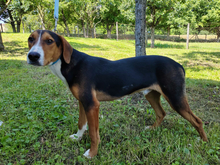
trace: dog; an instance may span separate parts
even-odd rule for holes
[[[52,72],[65,83],[79,103],[79,109],[78,132],[69,137],[79,141],[82,137],[84,132],[87,128],[87,122],[89,129],[89,134],[91,141],[91,147],[84,153],[84,157],[91,158],[97,155],[99,142],[100,144],[99,125],[99,113],[100,101],[111,101],[136,92],[142,91],[155,112],[156,116],[156,120],[154,124],[148,128],[152,129],[158,127],[161,123],[166,114],[161,105],[160,100],[161,95],[165,98],[173,109],[192,124],[198,132],[203,141],[208,141],[206,134],[203,128],[202,120],[193,113],[190,108],[186,97],[185,80],[185,73],[184,69],[180,64],[169,58],[156,55],[136,57],[112,61],[102,58],[90,56],[74,49],[70,45],[63,36],[57,34],[51,31],[45,30],[36,30],[29,36],[28,41],[29,51],[27,55],[27,63],[33,65],[40,66],[44,66],[48,65]]]

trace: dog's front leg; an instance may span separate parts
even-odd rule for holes
[[[87,110],[86,111],[86,115],[89,127],[89,134],[91,141],[91,145],[90,149],[87,150],[84,154],[85,157],[90,158],[95,157],[93,156],[97,155],[98,149],[98,145],[100,141],[99,130],[99,108],[100,104],[97,99],[96,101],[92,102],[95,103]]]
[[[81,102],[79,100],[79,113],[78,128],[78,132],[76,134],[70,135],[70,138],[74,140],[77,140],[78,141],[82,139],[83,134],[87,129],[87,120],[84,108]]]

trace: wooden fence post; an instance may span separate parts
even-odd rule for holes
[[[188,22],[187,29],[187,38],[186,45],[186,49],[189,49],[189,30],[190,24]]]
[[[116,38],[118,42],[118,22],[116,22]]]

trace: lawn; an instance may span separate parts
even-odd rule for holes
[[[2,33],[5,51],[0,52],[0,121],[4,122],[0,129],[0,165],[25,164],[120,164],[170,164],[174,165],[189,164],[202,164],[207,165],[220,164],[220,43],[190,43],[190,50],[185,50],[185,43],[179,43],[160,41],[155,42],[155,50],[148,47],[146,51],[148,55],[161,55],[169,57],[175,60],[183,65],[186,71],[186,86],[187,94],[190,106],[194,113],[203,120],[205,131],[209,140],[207,143],[200,141],[198,133],[190,124],[171,109],[166,101],[162,97],[162,104],[167,114],[160,128],[153,130],[144,130],[145,126],[153,124],[155,120],[155,116],[154,112],[141,93],[131,95],[118,100],[107,102],[101,102],[100,111],[100,133],[101,141],[99,148],[98,155],[94,158],[90,160],[83,157],[83,153],[90,147],[90,139],[87,131],[80,142],[75,142],[67,137],[70,135],[77,132],[78,112],[78,105],[77,101],[62,82],[52,74],[48,67],[34,67],[26,63],[26,55],[28,51],[27,44],[27,39],[30,34],[24,34]],[[135,42],[132,40],[111,40],[83,38],[66,38],[74,48],[94,56],[103,57],[112,60],[135,56]]]

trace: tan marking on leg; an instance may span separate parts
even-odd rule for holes
[[[89,127],[89,135],[91,139],[91,147],[89,151],[89,157],[91,158],[95,156],[96,154],[97,156],[98,149],[98,145],[100,141],[99,130],[99,107],[100,105],[99,101],[95,98],[93,99],[94,103],[93,107],[91,107],[87,112],[86,110],[86,115]]]
[[[70,87],[70,90],[76,99],[79,100],[79,86],[77,85],[73,85],[75,86]]]
[[[156,122],[149,128],[155,128],[159,126],[163,120],[163,118],[164,118],[166,114],[162,107],[160,102],[160,98],[161,94],[156,91],[152,91],[146,95],[145,96],[149,103],[150,103],[156,114]]]
[[[78,128],[81,130],[83,126],[87,123],[87,120],[84,108],[81,102],[79,100],[79,117],[78,124]]]
[[[203,141],[208,141],[206,134],[203,128],[203,125],[202,120],[193,113],[190,108],[187,100],[185,96],[182,100],[183,106],[184,104],[183,108],[185,109],[180,109],[179,112],[182,117],[189,121],[198,132],[200,136]]]

